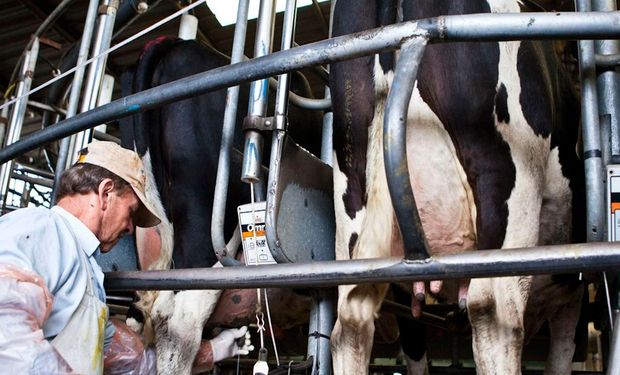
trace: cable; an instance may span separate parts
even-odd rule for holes
[[[270,315],[270,311],[267,292],[267,291],[266,287],[264,290],[265,298],[265,303],[267,314],[270,331],[273,346],[274,350],[274,354],[276,358],[276,362],[278,367],[280,366],[280,363],[274,335],[273,331],[273,327]]]

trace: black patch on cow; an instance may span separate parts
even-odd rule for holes
[[[502,83],[498,89],[495,99],[495,110],[498,122],[509,123],[510,121],[510,115],[508,110],[507,101],[507,93],[505,85]]]
[[[375,106],[373,73],[374,63],[374,56],[367,56],[331,65],[330,80],[330,87],[332,91],[333,125],[333,137],[334,147],[338,160],[340,170],[344,173],[347,179],[347,187],[342,197],[346,213],[352,220],[365,204],[366,176],[366,153],[368,141],[368,128],[372,122]],[[349,0],[341,0],[336,3],[333,22],[333,35],[336,36],[369,29],[376,27],[377,19],[377,5],[374,0],[357,1]]]
[[[494,114],[496,91],[498,80],[499,44],[494,42],[464,43],[434,44],[427,47],[418,72],[419,88],[422,97],[442,122],[450,135],[473,192],[478,213],[477,220],[478,245],[480,249],[500,248],[504,239],[508,214],[507,200],[514,185],[516,172],[508,146],[496,131]],[[482,0],[444,1],[418,0],[403,3],[403,14],[405,21],[443,15],[449,15],[491,12],[488,3]]]
[[[396,23],[397,15],[397,0],[377,0],[377,14],[376,27],[378,27]],[[379,62],[383,71],[386,72],[394,69],[395,63],[395,51],[390,51],[379,54]]]
[[[234,304],[238,304],[241,303],[242,299],[242,297],[240,295],[236,294],[235,293],[232,297],[232,301]]]
[[[529,41],[522,41],[519,48],[517,59],[517,69],[521,83],[521,91],[519,99],[524,116],[526,120],[536,135],[546,137],[550,135],[553,119],[553,97],[552,93],[553,85],[551,79],[548,65],[543,55],[542,44]]]
[[[349,249],[349,255],[351,258],[356,244],[357,243],[358,235],[357,233],[352,233],[350,238],[348,247]]]

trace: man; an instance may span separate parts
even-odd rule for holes
[[[13,374],[32,373],[39,374],[60,373],[101,374],[104,370],[104,356],[106,373],[150,374],[156,372],[154,348],[143,348],[140,339],[121,322],[109,321],[103,286],[103,274],[94,257],[99,251],[108,252],[123,235],[133,233],[135,225],[145,227],[157,225],[160,221],[145,196],[146,177],[143,165],[138,155],[111,142],[94,142],[80,152],[79,161],[62,175],[57,193],[57,205],[51,208],[30,208],[18,210],[0,217],[0,368]],[[216,361],[238,354],[246,354],[252,349],[247,338],[239,347],[236,341],[246,335],[247,328],[226,330],[212,340],[203,342],[195,363],[198,368],[209,368]]]

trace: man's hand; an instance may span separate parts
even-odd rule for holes
[[[248,332],[247,325],[237,329],[235,328],[223,330],[217,337],[210,340],[212,346],[214,363],[224,359],[238,355],[248,355],[254,348],[250,341],[250,333]]]

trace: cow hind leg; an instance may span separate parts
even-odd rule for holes
[[[339,286],[338,319],[332,332],[331,344],[334,368],[334,374],[367,374],[375,329],[374,320],[385,296],[388,287],[387,283],[377,285],[360,285],[356,286],[348,285]]]
[[[507,277],[492,279],[475,279],[471,281],[467,303],[472,330],[472,343],[477,373],[481,375],[496,374],[508,375],[513,374],[521,374],[521,354],[524,341],[524,315],[530,281],[529,277]]]
[[[555,375],[570,374],[572,370],[572,360],[575,348],[575,334],[581,311],[581,304],[583,296],[583,288],[578,288],[573,292],[571,300],[561,307],[555,315],[549,320],[550,334],[550,344],[545,371],[545,375]]]

